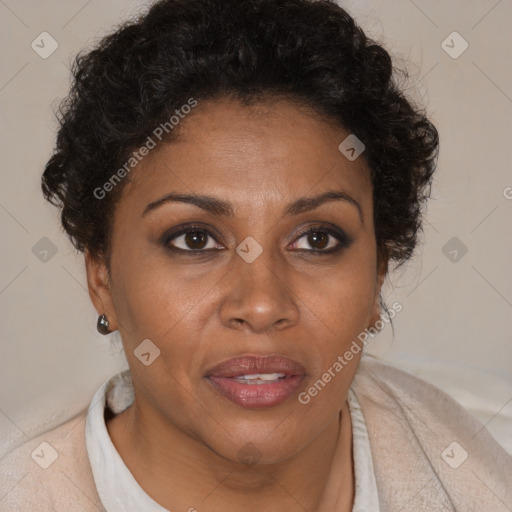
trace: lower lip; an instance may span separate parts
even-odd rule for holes
[[[276,382],[272,382],[264,384],[249,384],[241,383],[232,378],[211,376],[207,378],[210,382],[214,389],[237,405],[246,408],[263,408],[276,406],[284,402],[296,393],[304,379],[304,375],[298,375],[281,379]]]

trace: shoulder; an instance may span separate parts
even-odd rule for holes
[[[494,505],[493,510],[500,511],[512,506],[512,458],[493,438],[483,424],[443,391],[419,378],[366,354],[361,360],[352,387],[360,403],[369,434],[372,453],[385,500],[394,500],[402,492],[404,497],[411,494],[411,489],[418,488],[414,499],[426,501],[425,510],[439,510],[432,507],[432,500],[437,500],[440,510],[469,509]],[[415,510],[423,510],[419,501]]]
[[[366,355],[362,358],[354,380],[354,387],[363,395],[382,411],[387,410],[400,411],[400,416],[407,419],[411,425],[418,428],[423,427],[434,431],[447,430],[457,437],[468,435],[472,437],[477,433],[485,433],[484,437],[491,439],[497,444],[479,420],[472,415],[454,399],[436,386],[426,381],[377,358]]]
[[[52,429],[29,440],[11,451],[0,459],[0,489],[1,509],[6,512],[22,510],[55,511],[68,511],[72,509],[97,511],[103,509],[96,491],[85,443],[86,410],[70,420]]]

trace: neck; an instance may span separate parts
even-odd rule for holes
[[[352,432],[348,404],[344,402],[340,414],[336,414],[318,437],[289,459],[272,464],[244,464],[226,459],[218,455],[200,441],[166,422],[155,420],[142,412],[136,401],[127,409],[107,422],[107,429],[114,445],[128,468],[145,492],[154,500],[169,510],[206,510],[213,512],[237,509],[273,511],[302,511],[328,512],[336,506],[336,510],[351,511],[354,493],[354,479],[352,457]]]

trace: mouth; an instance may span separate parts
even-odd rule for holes
[[[216,366],[207,372],[205,377],[214,390],[237,405],[246,408],[266,408],[276,406],[286,401],[297,392],[306,375],[304,367],[297,362],[285,357],[273,355],[263,356],[246,355],[230,359]]]

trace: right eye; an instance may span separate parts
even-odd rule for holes
[[[164,244],[167,248],[173,251],[194,254],[203,254],[208,251],[222,248],[222,246],[216,242],[216,240],[211,232],[202,227],[188,226],[166,236]]]

